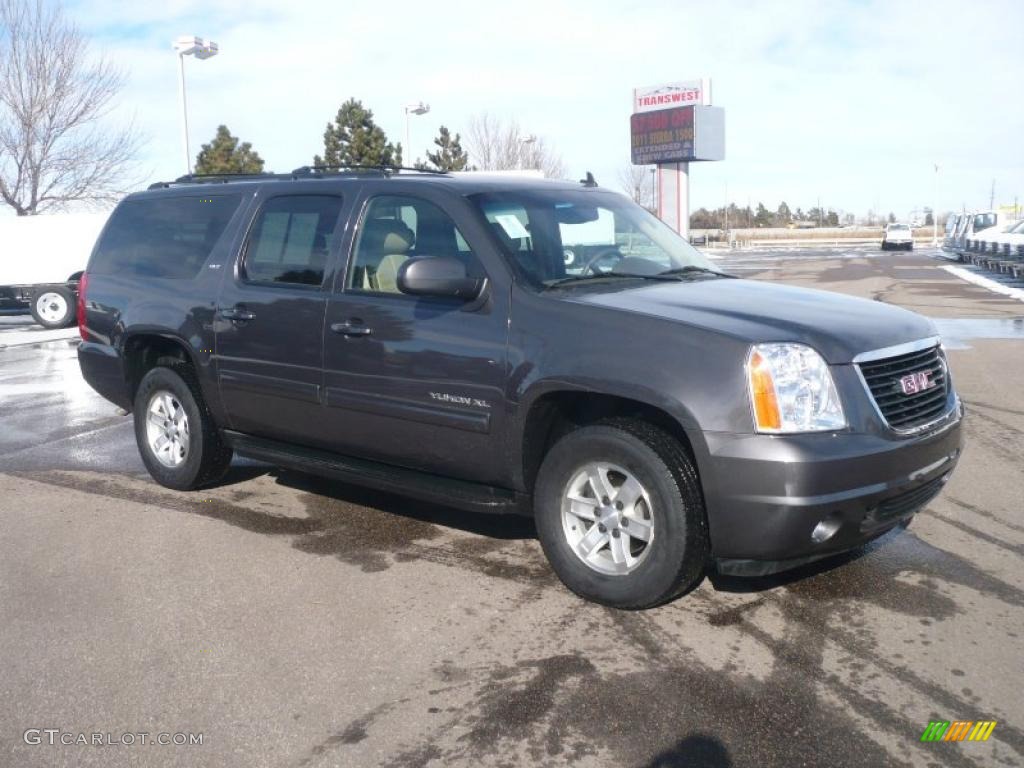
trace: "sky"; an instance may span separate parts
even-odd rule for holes
[[[423,156],[440,124],[463,133],[472,115],[484,112],[518,121],[524,132],[536,134],[562,155],[571,179],[592,172],[600,185],[619,188],[621,171],[629,164],[629,125],[633,87],[711,77],[714,104],[726,110],[726,160],[691,164],[691,207],[717,207],[729,200],[744,205],[836,208],[861,216],[869,210],[908,218],[913,209],[934,206],[943,211],[987,206],[994,181],[996,203],[1024,202],[1024,104],[1019,87],[1024,70],[1024,4],[1020,0],[957,2],[779,0],[765,3],[691,0],[456,2],[320,0],[73,0],[65,8],[92,40],[93,48],[122,66],[128,81],[110,121],[132,121],[147,139],[140,161],[141,176],[151,182],[185,173],[174,37],[193,34],[218,42],[221,54],[207,61],[185,60],[193,156],[222,123],[261,154],[269,170],[290,171],[322,151],[322,133],[341,103],[353,95],[369,107],[392,141],[405,141],[404,104],[423,100],[431,111],[411,121],[412,156]]]

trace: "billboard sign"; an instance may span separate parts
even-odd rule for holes
[[[700,105],[710,105],[710,80],[702,79],[701,80],[681,81],[654,86],[635,88],[633,92],[633,112],[638,113],[661,110],[672,107]]]
[[[631,117],[631,158],[633,164],[641,165],[720,160],[724,159],[724,112],[721,108],[706,106],[684,106],[634,113]]]

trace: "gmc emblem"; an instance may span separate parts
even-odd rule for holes
[[[912,395],[926,390],[936,385],[930,378],[930,374],[927,370],[910,374],[901,378],[899,381],[901,389],[904,395]]]

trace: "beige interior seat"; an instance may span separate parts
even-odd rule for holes
[[[362,286],[364,290],[392,293],[398,293],[397,280],[398,270],[409,257],[409,252],[415,241],[415,236],[411,229],[401,221],[393,219],[379,219],[368,222],[361,241],[359,262],[363,265]]]

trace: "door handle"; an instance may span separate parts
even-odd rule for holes
[[[330,329],[332,332],[346,336],[368,336],[372,334],[372,329],[361,323],[349,321],[331,324]]]
[[[255,318],[255,313],[238,306],[226,308],[219,308],[218,312],[222,318],[229,320],[233,322],[240,321],[248,321]]]

